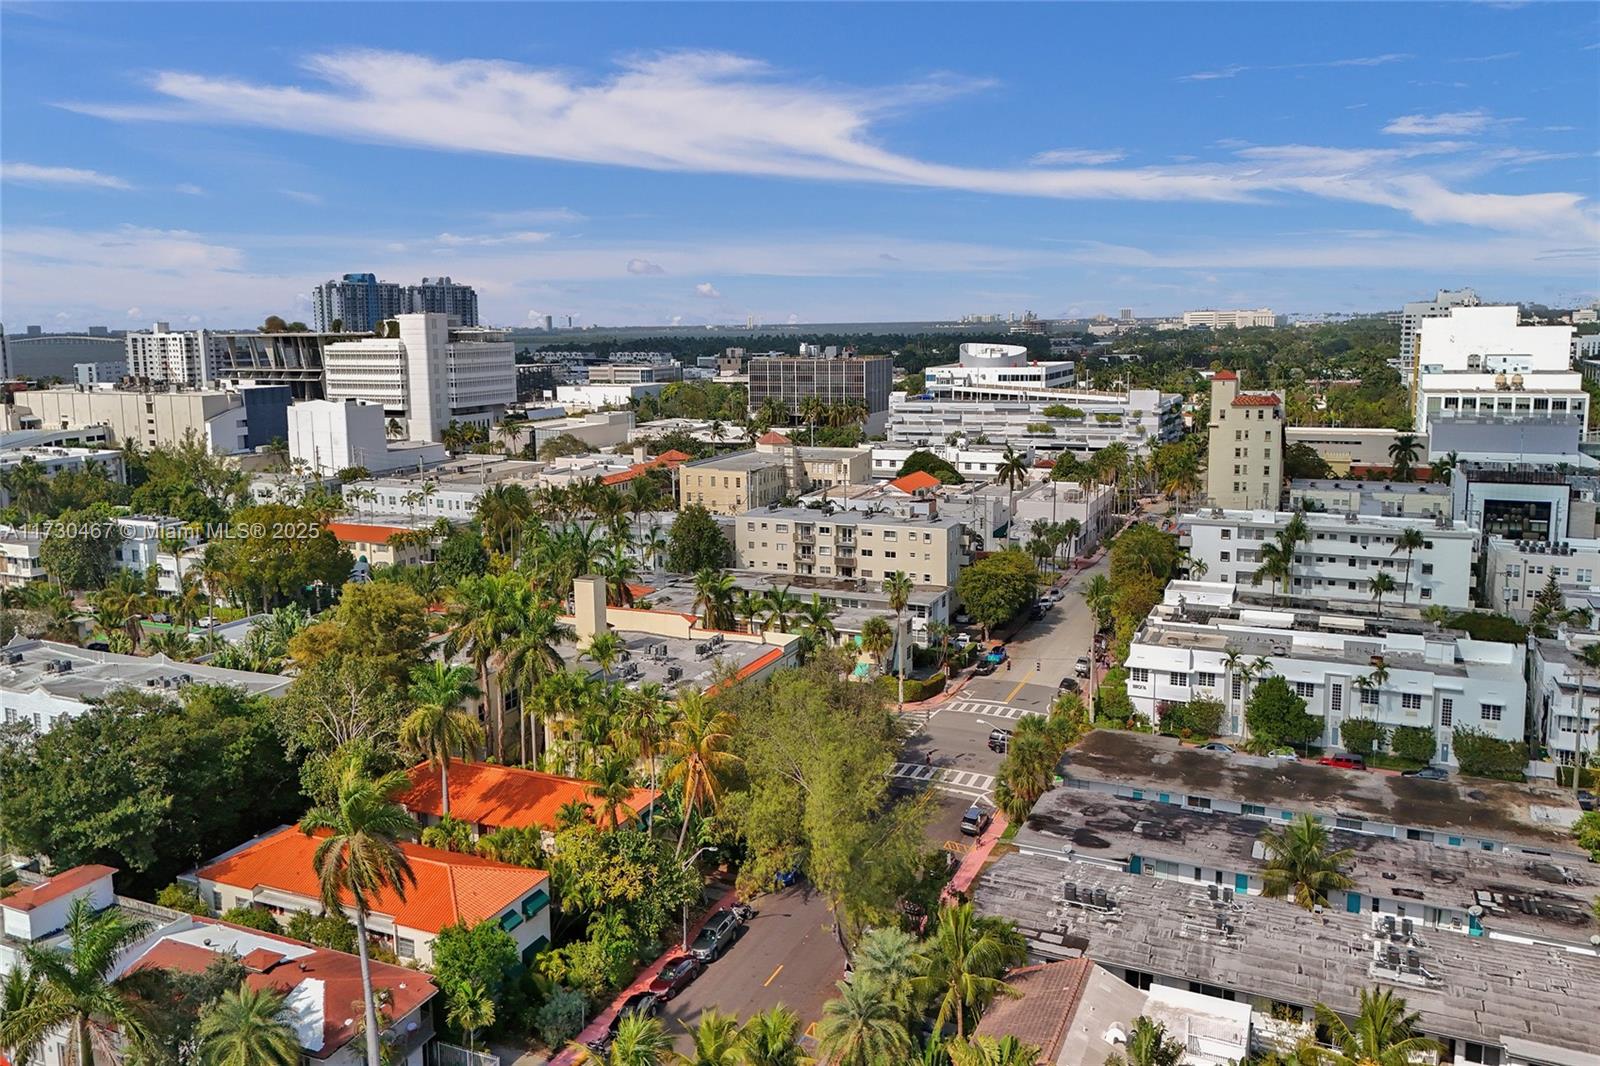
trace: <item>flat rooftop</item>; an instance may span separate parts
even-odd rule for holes
[[[829,512],[821,508],[796,507],[772,507],[751,509],[738,515],[739,519],[787,520],[796,522],[842,524],[864,526],[903,528],[908,526],[953,528],[962,525],[960,519],[946,516],[908,517],[889,514],[874,514],[846,509]]]
[[[1451,488],[1446,484],[1422,482],[1370,481],[1355,479],[1293,479],[1289,481],[1290,493],[1297,491],[1360,491],[1363,495],[1426,496],[1438,497],[1448,500],[1451,496]]]
[[[533,481],[544,467],[542,463],[493,455],[464,454],[450,458],[445,463],[417,472],[390,472],[356,484],[374,484],[380,486],[414,486],[426,481],[434,482],[439,489],[464,488],[507,480]]]
[[[85,702],[98,699],[117,689],[129,687],[153,691],[173,691],[189,684],[223,684],[243,689],[248,694],[282,695],[289,686],[290,678],[225,669],[191,662],[175,662],[160,654],[146,657],[88,650],[73,645],[40,640],[25,640],[18,636],[0,650],[0,689],[9,692],[40,691],[57,698]]]
[[[719,670],[745,671],[782,655],[784,650],[777,645],[727,640],[721,634],[713,633],[692,639],[627,630],[627,609],[610,608],[607,617],[613,630],[624,640],[625,656],[611,668],[611,676],[634,689],[648,682],[659,684],[671,692],[682,686],[704,689],[714,681]],[[560,641],[555,649],[568,669],[599,676],[599,668],[593,661],[580,655],[574,641]]]
[[[1485,908],[1485,929],[1584,944],[1593,929],[1593,902],[1600,897],[1600,868],[1591,863],[1546,861],[1511,852],[1436,847],[1430,843],[1331,829],[1331,847],[1355,851],[1348,872],[1363,897],[1397,898],[1462,912],[1475,905]],[[1044,793],[1015,838],[1018,849],[1066,858],[1069,853],[1086,862],[1128,864],[1131,856],[1259,875],[1265,864],[1255,848],[1262,831],[1283,824],[1260,818],[1098,794],[1087,796],[1081,790],[1057,788]]]
[[[1174,738],[1117,730],[1093,729],[1068,753],[1062,771],[1069,780],[1185,792],[1234,802],[1276,806],[1316,815],[1331,823],[1341,815],[1396,826],[1434,829],[1516,844],[1563,857],[1580,856],[1563,819],[1550,817],[1550,812],[1576,817],[1578,810],[1570,792],[1553,787],[1453,776],[1447,781],[1429,781],[1382,772],[1357,772],[1319,765],[1208,751],[1181,744]]]
[[[1548,1062],[1579,1063],[1600,1050],[1600,1013],[1594,1009],[1594,990],[1600,987],[1600,958],[1595,951],[1426,931],[1406,942],[1374,930],[1372,915],[1314,914],[1287,902],[1251,897],[1212,901],[1207,888],[1013,852],[990,866],[973,887],[979,912],[1015,920],[1037,956],[1052,960],[1087,955],[1102,964],[1229,989],[1304,1006],[1322,1002],[1347,1017],[1357,1013],[1359,991],[1375,987],[1391,989],[1422,1015],[1421,1030],[1430,1035],[1496,1045],[1508,1039],[1538,1040],[1566,1051]],[[1076,903],[1097,890],[1105,894],[1102,905]]]
[[[827,601],[840,602],[847,607],[852,602],[873,606],[869,613],[881,614],[889,599],[878,581],[822,576],[775,574],[744,569],[726,569],[725,573],[734,578],[735,587],[761,593],[785,588],[793,595],[807,603],[814,592]],[[695,593],[692,577],[668,575],[668,579],[652,589],[647,598],[656,609],[693,614]],[[913,586],[910,605],[928,607],[948,595],[948,589],[942,586],[917,584]]]

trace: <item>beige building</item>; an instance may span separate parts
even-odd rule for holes
[[[1283,471],[1284,399],[1279,393],[1241,393],[1236,373],[1225,370],[1215,373],[1211,383],[1206,494],[1209,506],[1230,509],[1277,511],[1281,506]]]
[[[272,437],[286,437],[288,387],[252,386],[240,389],[179,389],[148,391],[107,387],[80,387],[66,386],[15,393],[15,403],[32,417],[22,416],[30,428],[55,429],[107,426],[118,446],[132,442],[143,448],[176,444],[192,432],[216,455],[238,454],[270,442]],[[259,424],[252,428],[251,415]]]
[[[963,525],[958,519],[934,515],[922,517],[791,507],[745,512],[735,521],[735,550],[739,566],[762,573],[847,578],[877,583],[894,571],[905,571],[916,585],[953,586],[963,559],[961,548]]]
[[[781,434],[770,432],[758,440],[754,450],[729,453],[682,465],[679,471],[679,506],[698,503],[714,514],[735,515],[751,509],[769,506],[788,496],[867,483],[871,478],[871,448],[837,448],[796,446]]]

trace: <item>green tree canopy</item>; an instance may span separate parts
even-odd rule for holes
[[[732,548],[717,522],[704,507],[698,504],[690,504],[679,511],[672,525],[668,540],[667,567],[675,572],[690,574],[705,570],[721,570],[732,564]]]
[[[957,594],[973,620],[988,630],[1008,620],[1036,600],[1039,581],[1038,568],[1032,559],[1020,549],[1010,548],[983,559],[961,570],[957,580]]]
[[[319,579],[326,586],[323,596],[330,595],[344,584],[354,564],[351,554],[324,528],[315,512],[281,504],[266,504],[242,508],[236,513],[217,553],[217,563],[232,597],[248,604],[260,603],[262,610],[269,610],[273,605],[291,601],[310,603],[317,598],[310,586]]]
[[[66,589],[95,590],[105,587],[115,571],[114,554],[124,536],[113,520],[113,512],[107,505],[99,504],[88,508],[64,512],[53,524],[46,527],[46,537],[40,549],[40,562],[49,574]]]
[[[912,452],[899,469],[897,477],[916,472],[925,472],[937,477],[942,484],[964,484],[965,478],[951,463],[928,450],[921,449]]]
[[[1271,676],[1254,683],[1247,705],[1246,721],[1252,735],[1263,744],[1284,744],[1302,746],[1316,739],[1322,732],[1322,721],[1307,712],[1305,700],[1294,693],[1287,682],[1281,677]]]

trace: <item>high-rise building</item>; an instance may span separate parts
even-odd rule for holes
[[[312,297],[315,323],[317,331],[333,331],[333,323],[338,322],[343,332],[372,332],[379,322],[404,314],[436,313],[449,316],[455,325],[470,327],[479,325],[477,297],[472,286],[455,283],[449,276],[422,279],[421,284],[405,286],[378,280],[375,274],[355,272],[317,286]]]
[[[3,324],[0,324],[0,381],[10,380],[10,370],[9,349],[4,331]]]
[[[1135,316],[1132,308],[1121,308],[1119,311],[1119,320],[1126,322],[1133,321]]]
[[[1399,368],[1408,386],[1414,387],[1413,379],[1416,366],[1416,347],[1420,334],[1422,321],[1429,318],[1449,315],[1452,308],[1478,306],[1480,301],[1474,290],[1469,288],[1458,290],[1438,290],[1433,301],[1413,302],[1405,304],[1400,315],[1401,335],[1400,339]]]
[[[477,295],[471,286],[456,283],[448,276],[433,278],[423,278],[420,285],[407,286],[405,292],[406,312],[414,314],[432,313],[445,314],[455,320],[453,324],[468,327],[478,326],[479,322]]]
[[[552,315],[547,314],[543,316],[543,327],[546,332],[550,332],[554,330],[554,319]]]
[[[1284,418],[1284,398],[1276,392],[1252,393],[1239,391],[1239,378],[1233,371],[1221,370],[1212,377],[1210,393],[1210,416],[1208,425],[1207,504],[1214,508],[1278,511],[1282,497]]]
[[[213,379],[215,368],[206,336],[203,331],[172,331],[167,322],[156,322],[150,331],[129,332],[125,338],[128,376],[145,382],[197,386]]]

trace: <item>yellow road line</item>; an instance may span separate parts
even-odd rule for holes
[[[1016,685],[1005,698],[1004,702],[1009,703],[1027,683],[1033,672],[1030,670]]]
[[[763,988],[768,987],[773,982],[784,967],[784,964],[779,964],[777,967],[769,977],[763,984]]]

